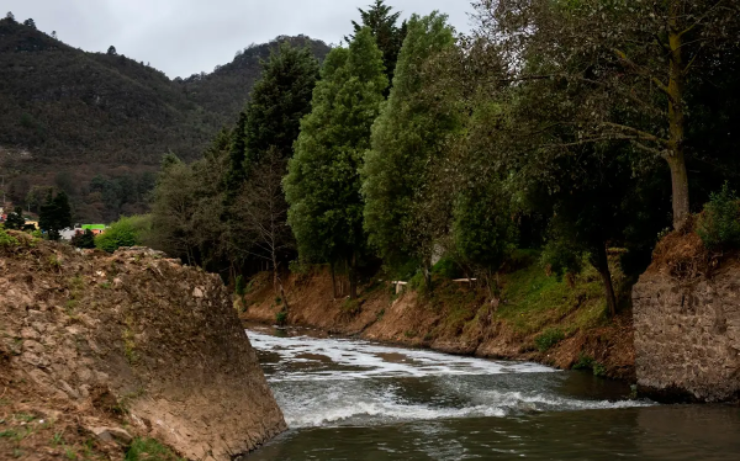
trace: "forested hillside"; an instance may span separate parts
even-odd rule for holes
[[[261,63],[281,41],[307,46],[321,59],[328,51],[328,45],[305,37],[280,37],[270,43],[251,47],[239,53],[233,62],[219,68],[212,74],[200,74],[185,80],[171,80],[162,72],[146,64],[118,54],[113,46],[107,53],[89,53],[71,47],[30,25],[7,18],[0,21],[0,164],[9,200],[34,212],[50,186],[65,190],[72,199],[77,221],[111,221],[122,215],[146,211],[146,196],[154,185],[154,175],[164,153],[173,152],[186,161],[197,158],[214,135],[226,124],[231,124],[248,99],[251,89],[261,72]]]

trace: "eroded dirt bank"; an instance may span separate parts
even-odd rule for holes
[[[425,347],[444,352],[494,358],[536,361],[567,369],[575,367],[593,370],[598,375],[634,382],[634,351],[631,312],[622,312],[613,322],[603,319],[604,304],[598,286],[594,292],[593,282],[587,279],[579,280],[573,289],[565,287],[565,282],[544,279],[541,269],[525,268],[502,281],[510,287],[505,288],[500,305],[491,305],[483,292],[458,283],[448,282],[439,284],[433,297],[423,296],[409,289],[396,296],[390,283],[377,280],[365,288],[358,304],[349,303],[345,298],[333,299],[332,278],[326,270],[316,270],[306,275],[290,275],[286,284],[290,310],[287,321],[290,325],[315,327],[329,332],[406,345]],[[243,320],[273,324],[282,307],[268,275],[262,274],[253,280],[244,302]]]
[[[34,240],[23,234],[12,234],[21,244],[0,246],[0,459],[122,459],[133,438],[154,438],[188,459],[227,460],[251,450],[287,428],[259,366],[257,358],[239,322],[230,295],[217,276],[184,266],[147,249],[134,249],[110,255],[96,252],[80,253],[68,246]]]

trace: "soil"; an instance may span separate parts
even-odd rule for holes
[[[452,281],[444,282],[435,290],[438,294],[433,297],[424,296],[408,288],[396,295],[390,282],[376,279],[365,286],[358,302],[354,303],[345,298],[334,299],[330,273],[325,270],[316,270],[308,275],[288,275],[285,286],[290,306],[287,322],[291,325],[318,328],[328,332],[413,347],[424,347],[448,353],[522,361],[534,361],[565,369],[571,369],[585,358],[600,365],[598,373],[607,377],[635,382],[635,357],[633,340],[632,315],[629,310],[624,311],[605,325],[594,328],[577,329],[545,352],[539,352],[534,340],[551,326],[545,322],[538,332],[523,334],[496,314],[497,306],[487,301],[485,290],[477,290]],[[268,274],[261,274],[252,281],[250,291],[241,303],[246,307],[241,315],[242,320],[267,324],[275,324],[276,314],[282,309]],[[579,307],[575,305],[570,315],[574,317]]]
[[[51,459],[122,459],[134,438],[150,438],[158,440],[184,458],[204,460],[231,460],[253,449],[286,429],[282,414],[273,397],[238,318],[230,294],[217,276],[184,266],[158,252],[142,248],[125,249],[112,255],[34,239],[25,234],[8,232],[21,243],[0,248],[0,459],[40,460]]]

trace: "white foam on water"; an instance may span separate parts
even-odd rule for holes
[[[567,397],[547,388],[545,381],[556,369],[532,363],[515,363],[449,355],[426,350],[417,350],[384,346],[364,341],[331,338],[321,339],[304,336],[294,337],[278,337],[250,330],[248,334],[255,350],[279,355],[279,362],[269,362],[268,378],[290,428],[300,428],[326,426],[391,424],[396,422],[484,417],[505,417],[511,415],[552,411],[622,408],[651,405],[647,402],[590,400]],[[525,389],[503,385],[500,380],[518,374],[527,374],[522,378],[532,385]],[[493,374],[500,378],[485,378]]]
[[[484,375],[508,373],[546,373],[558,371],[552,368],[533,363],[523,363],[501,362],[470,357],[458,357],[426,350],[405,349],[379,345],[364,341],[341,339],[320,339],[303,336],[295,337],[278,337],[250,330],[248,334],[254,348],[261,351],[277,353],[283,363],[320,363],[319,357],[329,360],[335,365],[348,368],[337,370],[312,370],[302,371],[293,369],[283,372],[278,372],[268,377],[270,382],[312,380],[348,380],[383,377],[418,377],[452,375]]]

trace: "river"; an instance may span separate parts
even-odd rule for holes
[[[521,459],[544,460],[740,460],[740,408],[717,406],[663,406],[649,401],[629,399],[630,387],[621,383],[600,379],[585,373],[559,371],[538,364],[506,362],[448,355],[425,350],[416,350],[384,346],[364,341],[324,337],[304,331],[289,332],[256,326],[247,332],[258,353],[266,375],[291,430],[248,457],[255,461],[354,460],[498,460]]]

